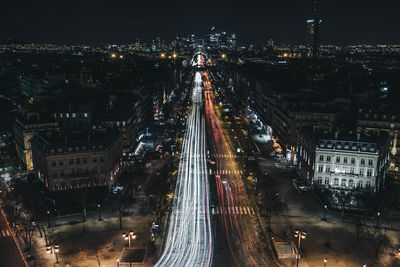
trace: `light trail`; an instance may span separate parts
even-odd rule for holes
[[[252,231],[252,223],[250,217],[244,218],[235,212],[229,212],[236,207],[248,207],[249,203],[247,195],[245,191],[243,182],[240,176],[235,174],[231,175],[230,173],[240,173],[234,158],[216,157],[215,160],[217,176],[215,174],[218,200],[218,206],[223,209],[219,215],[220,222],[225,234],[227,243],[231,257],[232,265],[241,266],[268,266],[268,264],[264,259],[257,251],[257,238]],[[206,72],[203,75],[205,94],[205,110],[208,128],[209,139],[214,155],[230,155],[234,154],[222,128],[222,124],[214,109],[213,88]]]
[[[177,180],[167,236],[164,245],[164,249],[158,261],[154,266],[211,266],[213,249],[213,243],[210,219],[209,202],[209,192],[205,150],[206,152],[205,120],[203,114],[201,114],[202,100],[202,76],[200,72],[196,72],[194,79],[194,85],[192,93],[192,105],[190,113],[187,119],[187,128],[184,136]]]

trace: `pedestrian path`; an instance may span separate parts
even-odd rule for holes
[[[225,175],[234,174],[239,175],[243,174],[243,172],[238,170],[229,170],[223,169],[220,169],[216,170],[210,170],[210,174],[219,175]]]
[[[231,153],[226,154],[222,154],[216,153],[218,154],[213,154],[211,155],[215,158],[237,158],[238,156]]]
[[[212,215],[226,214],[243,215],[257,215],[252,207],[229,207],[224,207],[218,206],[220,207],[214,207],[211,209]]]
[[[0,238],[7,237],[11,235],[8,229],[4,230],[3,228],[0,232]]]

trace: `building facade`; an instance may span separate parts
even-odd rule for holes
[[[357,133],[343,133],[337,132],[333,133],[305,130],[303,129],[299,135],[298,152],[298,160],[297,167],[299,175],[316,188],[322,188],[340,191],[363,191],[380,192],[384,188],[389,156],[391,139],[388,135],[384,134],[378,136],[368,135]]]
[[[83,187],[104,186],[108,186],[112,185],[121,165],[122,151],[122,144],[121,135],[107,132],[101,133],[90,133],[86,136],[64,136],[59,133],[54,133],[42,132],[34,135],[31,142],[32,146],[33,163],[35,167],[35,173],[38,177],[50,191],[70,190]]]
[[[58,122],[46,119],[38,113],[30,113],[23,116],[16,117],[13,124],[13,128],[15,139],[16,150],[18,158],[26,167],[27,171],[33,171],[34,167],[32,159],[31,139],[35,133],[45,130],[56,130],[60,128]]]

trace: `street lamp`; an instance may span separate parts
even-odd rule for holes
[[[48,221],[48,228],[52,227],[51,226],[50,217],[50,211],[47,211]]]
[[[60,247],[59,244],[54,243],[54,244],[47,246],[46,250],[47,254],[52,254],[53,262],[55,267],[57,263],[59,263],[58,259],[58,255]]]
[[[130,233],[122,233],[122,237],[126,240],[128,240],[129,247],[131,247],[131,238],[132,240],[136,239],[136,233],[135,235],[133,231],[128,232]]]
[[[327,257],[325,257],[324,260],[324,267],[326,267],[327,261]]]
[[[101,214],[101,205],[99,204],[97,205],[98,209],[98,221],[102,221]]]
[[[327,205],[324,205],[324,215],[323,220],[326,221],[326,217]]]
[[[376,228],[380,227],[379,226],[379,218],[381,214],[379,213],[381,212],[377,212],[376,223]]]
[[[221,57],[223,59],[227,58],[226,57],[226,54],[222,54]]]
[[[117,261],[117,267],[119,267],[120,259],[118,257],[116,261]]]
[[[294,234],[295,232],[294,237],[298,238],[298,248],[296,258],[296,267],[298,267],[299,263],[300,254],[301,240],[306,238],[306,232],[304,231],[296,230],[295,229]]]

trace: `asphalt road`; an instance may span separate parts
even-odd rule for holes
[[[196,72],[192,94],[192,107],[187,119],[187,128],[184,136],[174,200],[170,217],[168,232],[164,245],[164,249],[158,261],[155,266],[210,266],[212,261],[213,244],[209,206],[209,194],[205,150],[205,125],[204,117],[201,111],[202,103],[202,80],[200,72]]]
[[[205,108],[208,130],[208,140],[210,147],[210,153],[215,162],[215,169],[214,171],[217,199],[211,214],[218,217],[216,224],[217,229],[217,250],[215,254],[214,266],[271,266],[271,263],[264,250],[265,245],[260,240],[257,229],[256,214],[254,209],[251,205],[242,179],[242,171],[238,163],[235,147],[244,145],[246,141],[241,144],[237,139],[238,135],[233,128],[228,129],[224,127],[228,117],[222,117],[219,109],[214,104],[213,90],[207,74],[203,72],[205,93]],[[220,243],[225,239],[225,248]]]
[[[24,261],[12,236],[11,231],[8,226],[2,212],[0,212],[0,267],[24,267],[25,265]]]

